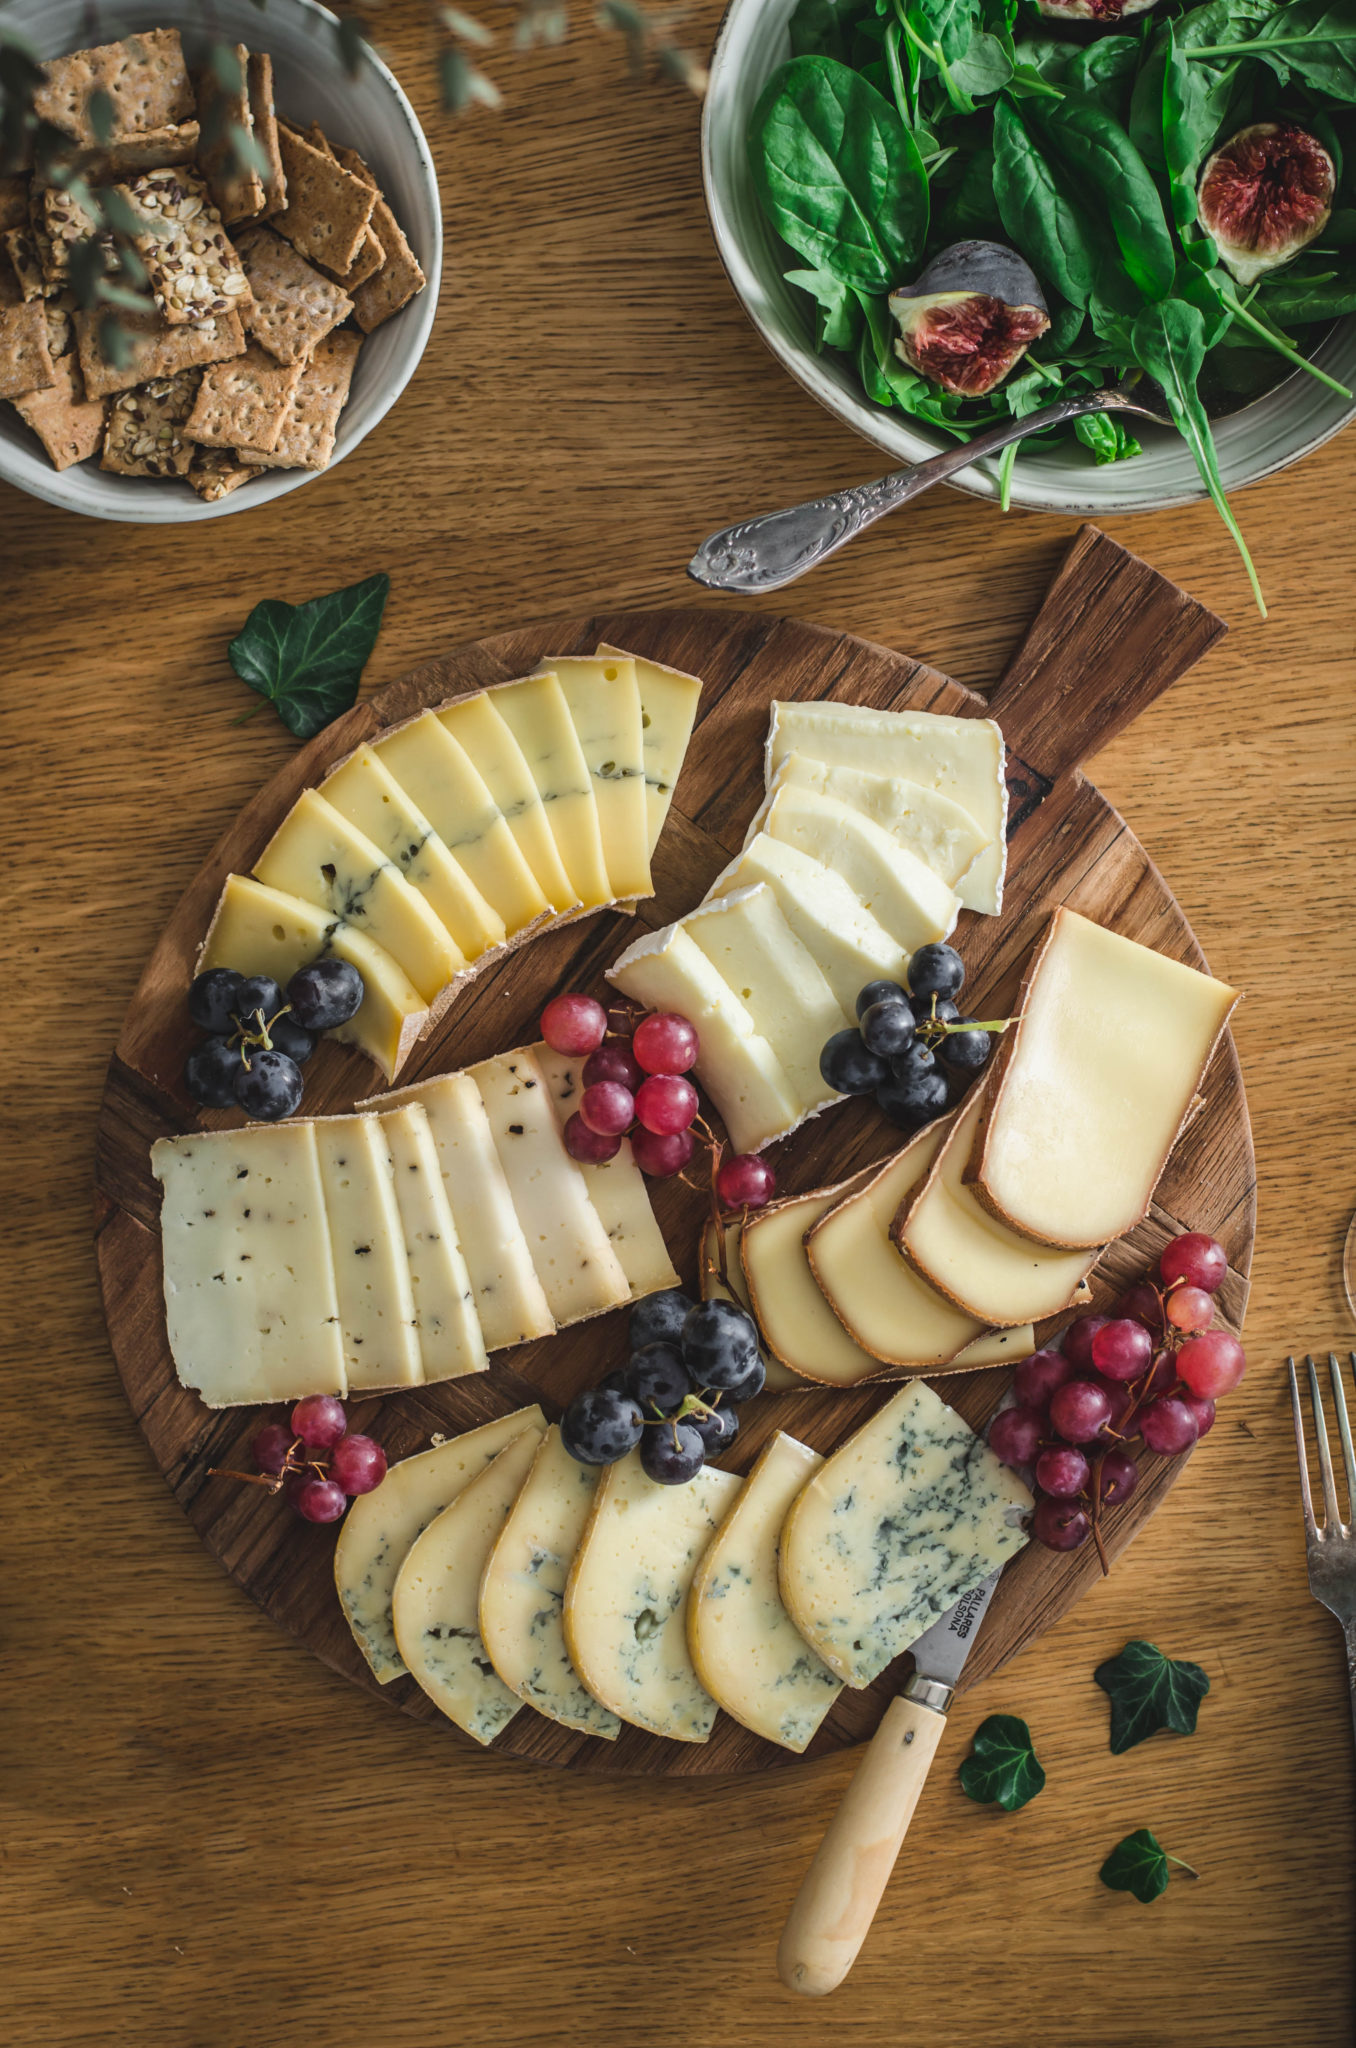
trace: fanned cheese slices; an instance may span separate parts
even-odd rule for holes
[[[411,1101],[380,1116],[380,1130],[390,1152],[400,1222],[404,1237],[424,1379],[431,1382],[487,1368],[486,1345],[427,1113],[421,1103]]]
[[[745,843],[760,831],[771,802],[783,787],[807,788],[845,805],[885,831],[953,889],[957,890],[986,843],[985,835],[972,815],[942,792],[900,777],[868,772],[864,769],[834,766],[794,752],[783,757],[772,779],[768,795],[750,825]]]
[[[910,955],[869,912],[843,878],[799,848],[759,832],[712,884],[707,896],[714,899],[762,882],[771,888],[790,927],[825,976],[847,1018],[854,1018],[857,993],[874,979],[904,982]]]
[[[863,1181],[860,1177],[834,1187],[784,1199],[748,1216],[738,1236],[738,1250],[751,1310],[771,1350],[783,1364],[804,1379],[831,1385],[852,1385],[882,1372],[882,1362],[854,1340],[829,1304],[812,1271],[805,1247],[806,1234]]]
[[[960,906],[954,891],[917,857],[869,819],[835,799],[808,788],[790,785],[780,788],[768,806],[763,828],[770,837],[796,847],[838,874],[849,884],[863,905],[899,945],[911,953],[923,945],[945,939],[953,929]]]
[[[684,929],[750,1014],[756,1030],[769,1043],[784,1072],[802,1114],[809,1114],[841,1098],[823,1082],[818,1061],[825,1041],[849,1021],[809,951],[797,939],[770,888],[759,885],[702,904],[684,920]]]
[[[510,725],[495,704],[499,690],[466,697],[441,709],[436,715],[478,769],[547,904],[559,914],[571,915],[583,900],[569,876],[551,830],[542,789]]]
[[[613,900],[604,858],[593,781],[559,678],[552,672],[494,688],[487,700],[514,733],[540,796],[545,821],[573,893],[581,906],[591,909]]]
[[[633,661],[641,701],[643,760],[646,794],[649,855],[653,854],[666,818],[696,717],[702,686],[698,678],[637,655]],[[601,657],[621,657],[624,651],[602,642],[596,652]]]
[[[566,701],[591,778],[610,896],[618,901],[652,894],[649,824],[646,795],[645,730],[636,662],[630,655],[612,657],[558,656],[543,664],[545,670],[555,674]]]
[[[339,1319],[351,1392],[421,1384],[423,1377],[411,1272],[397,1199],[392,1155],[377,1117],[359,1115],[318,1120],[313,1126],[337,1284]]]

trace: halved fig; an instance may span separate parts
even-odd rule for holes
[[[1014,250],[991,241],[962,241],[939,253],[912,284],[900,286],[889,297],[889,307],[901,330],[894,350],[909,366],[945,390],[966,397],[983,397],[999,384],[1030,346],[1050,325],[1046,304],[1035,274]]]
[[[1213,237],[1226,267],[1244,286],[1293,257],[1321,233],[1329,219],[1335,184],[1335,167],[1331,156],[1315,136],[1292,122],[1260,122],[1241,129],[1206,161],[1198,187],[1198,212],[1202,224]]]
[[[1093,22],[1101,24],[1112,23],[1144,13],[1156,4],[1156,0],[1037,0],[1038,11],[1045,18],[1058,21]]]

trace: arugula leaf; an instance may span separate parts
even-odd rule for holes
[[[1144,297],[1159,300],[1171,292],[1176,268],[1176,253],[1159,194],[1143,158],[1119,123],[1097,101],[1070,94],[1040,115],[1042,127],[1075,175],[1090,184],[1106,208],[1126,272]]]
[[[997,102],[994,120],[994,193],[1007,234],[1034,266],[1071,304],[1086,308],[1097,278],[1098,248],[1096,235],[1085,213],[1068,189],[1065,179],[1048,160],[1017,108],[1004,98]]]
[[[237,675],[274,706],[287,729],[300,739],[309,739],[354,703],[364,668],[376,642],[390,585],[390,577],[382,571],[358,583],[295,606],[279,599],[265,599],[256,605],[226,652]]]
[[[1046,1782],[1046,1774],[1036,1757],[1028,1726],[1020,1717],[998,1714],[987,1717],[974,1732],[972,1755],[964,1760],[959,1769],[960,1784],[966,1796],[981,1803],[996,1803],[1006,1811],[1016,1811],[1040,1793]]]
[[[1300,0],[1267,15],[1255,37],[1213,42],[1196,40],[1190,55],[1197,61],[1252,57],[1271,64],[1283,81],[1293,74],[1311,88],[1348,103],[1356,101],[1356,10],[1342,0]]]
[[[1211,1687],[1207,1673],[1195,1663],[1170,1659],[1148,1640],[1132,1638],[1116,1658],[1103,1662],[1094,1672],[1094,1680],[1108,1695],[1111,1703],[1110,1750],[1119,1755],[1165,1727],[1179,1734],[1195,1733],[1199,1704]]]
[[[1143,1903],[1149,1904],[1166,1890],[1169,1882],[1169,1864],[1176,1864],[1194,1878],[1200,1874],[1183,1860],[1164,1851],[1150,1829],[1138,1829],[1118,1843],[1100,1868],[1099,1877],[1108,1888],[1130,1892]]]

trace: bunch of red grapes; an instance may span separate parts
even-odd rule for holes
[[[1098,1535],[1101,1510],[1127,1500],[1139,1483],[1139,1469],[1127,1446],[1139,1440],[1147,1450],[1167,1457],[1186,1454],[1213,1425],[1216,1400],[1236,1388],[1246,1369],[1245,1351],[1229,1331],[1214,1327],[1215,1295],[1227,1274],[1227,1256],[1218,1242],[1202,1232],[1179,1235],[1164,1248],[1154,1276],[1131,1287],[1114,1316],[1082,1315],[1065,1330],[1061,1349],[1043,1349],[1017,1365],[1013,1379],[1017,1405],[1001,1410],[990,1425],[989,1444],[1004,1463],[1031,1471],[1037,1498],[1030,1528],[1035,1539],[1053,1550],[1072,1551]]]
[[[334,1395],[312,1395],[299,1400],[291,1410],[290,1427],[281,1423],[264,1423],[251,1439],[250,1452],[260,1475],[264,1474],[272,1492],[282,1491],[295,1511],[307,1521],[326,1524],[342,1518],[350,1498],[373,1491],[387,1475],[387,1457],[379,1444],[364,1434],[348,1431],[344,1404]]]

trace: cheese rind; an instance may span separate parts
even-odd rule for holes
[[[862,1181],[860,1177],[834,1187],[784,1199],[748,1215],[738,1237],[738,1251],[752,1310],[773,1354],[801,1378],[829,1385],[852,1385],[881,1373],[881,1362],[850,1336],[827,1301],[811,1269],[804,1242],[806,1233]]]
[[[565,698],[592,781],[603,855],[611,896],[619,900],[652,894],[641,700],[635,661],[630,657],[552,657],[542,667],[555,674]]]
[[[428,1383],[486,1369],[488,1362],[484,1338],[474,1304],[474,1294],[447,1195],[431,1127],[423,1104],[413,1101],[384,1113],[379,1119],[382,1135],[389,1149],[411,1283],[423,1380]]]
[[[783,1601],[801,1635],[846,1685],[865,1687],[952,1605],[1028,1540],[1016,1518],[1034,1505],[1029,1491],[952,1408],[922,1381],[911,1381],[831,1456],[799,1494],[782,1529],[779,1582]]]
[[[590,1199],[635,1298],[656,1291],[678,1287],[680,1283],[648,1195],[646,1181],[634,1160],[629,1139],[624,1139],[613,1159],[597,1164],[578,1164]],[[530,1048],[545,1082],[561,1133],[570,1116],[576,1112],[583,1086],[581,1075],[582,1059],[558,1053],[541,1043]]]
[[[945,939],[953,929],[960,905],[956,894],[916,857],[870,820],[812,789],[789,786],[780,789],[769,804],[763,827],[771,837],[799,848],[843,877],[865,907],[899,945],[911,953],[923,945]]]
[[[715,880],[707,893],[712,898],[761,882],[773,889],[788,924],[819,966],[846,1014],[854,1018],[857,993],[871,981],[885,979],[904,983],[910,955],[867,910],[843,878],[799,848],[759,833]]]
[[[825,1461],[815,1451],[779,1431],[765,1447],[702,1558],[692,1585],[687,1612],[688,1644],[699,1679],[718,1704],[749,1730],[796,1753],[803,1753],[842,1689],[842,1682],[804,1640],[781,1601],[778,1559],[782,1526],[794,1500]]]
[[[843,1098],[825,1084],[819,1069],[820,1054],[827,1040],[850,1021],[809,951],[802,945],[782,912],[775,892],[763,883],[706,901],[683,920],[683,927],[750,1014],[756,1031],[767,1040],[786,1074],[802,1114],[811,1114]]]
[[[708,1220],[704,1227],[699,1246],[699,1287],[702,1301],[717,1299],[733,1301],[756,1321],[747,1282],[740,1261],[739,1243],[741,1224],[737,1217],[723,1226],[725,1257],[725,1274],[722,1279],[717,1247],[715,1222]],[[807,1382],[778,1359],[767,1344],[760,1329],[760,1353],[766,1374],[765,1387],[770,1391],[804,1390]]]
[[[435,714],[474,764],[499,809],[547,904],[560,914],[570,914],[582,899],[567,873],[547,819],[543,795],[514,731],[486,693],[476,694],[442,708]]]
[[[316,1120],[314,1128],[337,1288],[341,1331],[349,1386],[352,1391],[419,1385],[423,1378],[412,1284],[390,1150],[377,1118],[359,1115]]]
[[[515,736],[541,799],[545,820],[574,898],[588,910],[614,899],[605,860],[593,779],[560,679],[552,671],[493,688],[487,699]]]
[[[652,856],[667,816],[696,717],[702,688],[700,679],[639,656],[632,657],[641,698],[643,751],[650,852]],[[621,657],[625,651],[601,642],[596,653],[602,657]]]
[[[845,805],[885,831],[959,894],[962,881],[987,843],[984,834],[969,811],[939,791],[904,778],[826,763],[792,752],[781,759],[766,798],[747,830],[746,844],[760,831],[770,803],[782,787],[808,788]]]

